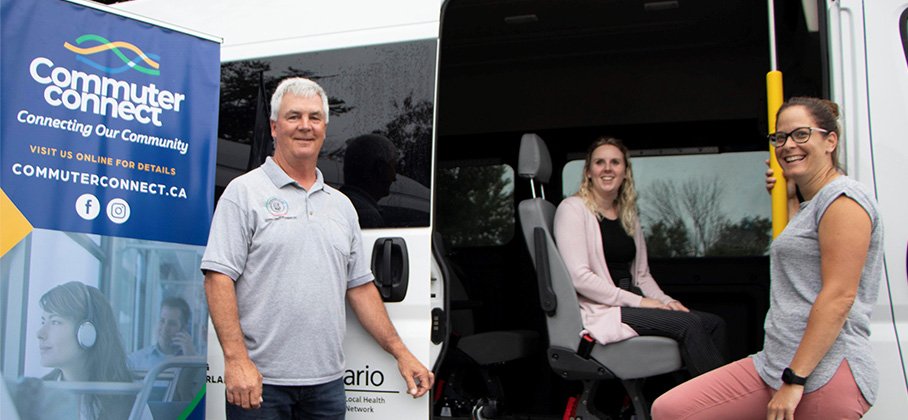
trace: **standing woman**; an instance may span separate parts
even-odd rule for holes
[[[42,325],[37,334],[42,366],[54,368],[51,372],[42,378],[46,381],[132,382],[132,376],[126,365],[126,356],[111,307],[104,295],[97,288],[75,281],[53,287],[41,297],[39,303],[43,310]],[[79,419],[125,419],[129,416],[135,397],[131,395],[99,395],[88,393],[81,397]]]
[[[768,136],[786,178],[795,182],[804,201],[781,234],[773,242],[770,249],[771,286],[769,311],[766,316],[764,347],[759,353],[728,365],[669,391],[653,404],[654,419],[720,419],[724,418],[781,419],[856,419],[863,416],[875,399],[878,381],[869,338],[872,307],[876,302],[881,279],[883,228],[874,198],[864,186],[845,176],[838,167],[837,156],[839,142],[838,107],[832,102],[814,98],[797,97],[789,100],[778,110],[776,132]]]
[[[692,311],[663,292],[649,273],[646,246],[638,218],[635,188],[628,150],[619,139],[602,137],[591,145],[586,156],[580,190],[577,194],[562,201],[555,213],[554,233],[559,249],[577,292],[584,328],[598,343],[605,344],[643,335],[665,336],[678,341],[684,363],[693,377],[723,365],[724,361],[720,348],[725,347],[724,320],[712,314]]]

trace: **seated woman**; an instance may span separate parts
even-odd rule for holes
[[[873,361],[869,337],[871,313],[877,298],[882,277],[882,224],[873,194],[864,186],[842,174],[837,159],[839,140],[838,107],[830,101],[804,97],[791,99],[778,110],[776,131],[768,137],[785,176],[796,185],[804,200],[770,248],[770,307],[765,319],[764,349],[754,355],[730,364],[679,386],[660,397],[653,405],[653,419],[856,419],[862,417],[873,403],[878,385],[878,374]],[[770,171],[767,175],[768,187],[775,183]],[[795,188],[789,188],[789,197],[795,197]]]
[[[109,382],[132,382],[132,375],[127,368],[125,351],[121,342],[113,312],[106,298],[97,288],[73,281],[55,287],[44,294],[39,302],[43,310],[42,325],[37,334],[41,353],[40,358],[42,366],[54,368],[51,372],[42,378],[46,381],[86,381]],[[135,400],[134,395],[102,395],[87,393],[80,398],[80,419],[126,419],[129,415]]]
[[[610,137],[602,137],[591,145],[586,156],[580,190],[576,195],[563,200],[557,209],[554,222],[554,235],[578,295],[584,327],[597,342],[604,344],[620,341],[639,335],[663,336],[678,340],[683,361],[693,377],[722,365],[724,361],[725,325],[723,319],[711,314],[689,310],[682,303],[665,294],[649,273],[646,246],[638,218],[634,183],[628,151],[621,141]]]

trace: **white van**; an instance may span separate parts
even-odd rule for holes
[[[223,38],[218,168],[218,188],[246,170],[260,76],[268,94],[282,76],[303,75],[317,79],[331,96],[332,114],[321,167],[336,185],[346,185],[343,170],[368,164],[348,161],[349,139],[373,133],[390,139],[397,149],[396,177],[388,192],[371,195],[382,211],[378,223],[363,230],[366,251],[375,257],[373,268],[387,277],[388,309],[406,344],[423,362],[435,368],[440,383],[433,398],[410,399],[393,361],[351,320],[346,341],[348,418],[403,419],[469,415],[474,401],[487,395],[486,378],[502,386],[502,411],[534,418],[559,418],[577,385],[558,379],[545,364],[544,337],[529,356],[485,370],[472,365],[457,346],[443,344],[477,333],[507,330],[545,331],[532,266],[516,221],[516,204],[532,194],[528,184],[514,176],[520,135],[533,131],[547,141],[556,170],[547,197],[556,202],[576,190],[579,160],[595,137],[607,134],[624,139],[633,150],[653,273],[664,289],[693,307],[722,315],[729,324],[731,356],[742,357],[761,349],[763,318],[768,305],[769,200],[762,186],[763,160],[767,158],[764,74],[770,68],[766,2],[753,0],[663,1],[523,0],[245,1],[231,0],[133,0],[113,6],[132,13]],[[908,407],[908,279],[905,272],[908,204],[905,193],[908,117],[908,0],[805,1],[776,4],[779,69],[784,73],[785,95],[827,96],[843,106],[844,160],[849,174],[875,190],[886,224],[886,275],[874,316],[872,338],[881,380],[879,398],[867,418],[898,418]],[[212,328],[206,416],[215,420],[223,416],[223,365]],[[694,224],[703,213],[677,211],[689,191],[707,191],[722,199],[709,203],[711,224]],[[442,233],[449,251],[436,257],[454,268],[433,270],[432,232]],[[621,416],[622,399],[601,395],[600,406]],[[650,392],[658,393],[673,382],[663,377]],[[447,284],[441,273],[455,273],[459,284]]]

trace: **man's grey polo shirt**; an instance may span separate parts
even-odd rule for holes
[[[240,321],[249,355],[263,376],[265,383],[275,385],[309,385],[325,383],[340,378],[344,369],[342,345],[345,329],[345,290],[374,280],[363,251],[356,212],[350,201],[337,190],[325,184],[321,171],[308,192],[288,176],[270,157],[262,166],[232,181],[221,196],[214,215],[207,247],[200,268],[222,273],[235,280]]]

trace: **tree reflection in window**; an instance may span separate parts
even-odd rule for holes
[[[645,234],[649,256],[668,258],[717,256],[753,256],[766,255],[771,238],[770,199],[759,171],[766,168],[762,163],[766,156],[766,151],[710,154],[676,155],[655,154],[631,158],[637,192],[641,223]],[[574,195],[579,187],[583,160],[567,162],[562,172],[564,196]]]
[[[439,169],[436,181],[438,202],[436,209],[438,229],[452,246],[479,246],[500,245],[509,242],[514,234],[513,169],[507,165],[490,165],[486,166],[466,166]]]
[[[729,219],[722,206],[722,199],[726,194],[725,184],[717,177],[700,177],[684,181],[664,180],[657,181],[641,194],[641,213],[647,228],[646,240],[649,255],[656,257],[713,256],[732,256],[763,255],[767,252],[770,238],[771,220],[761,216],[746,216],[735,222]]]
[[[261,74],[265,87],[265,92],[269,95],[264,101],[270,104],[270,97],[281,80],[288,77],[305,77],[317,82],[322,79],[329,76],[318,75],[311,71],[290,67],[277,74],[271,74],[271,64],[263,60],[249,60],[225,63],[221,67],[221,81],[218,136],[222,139],[250,145],[253,135],[255,117],[256,103],[258,91],[258,81]],[[341,115],[353,109],[342,98],[333,97],[329,92],[329,111],[331,116]]]

